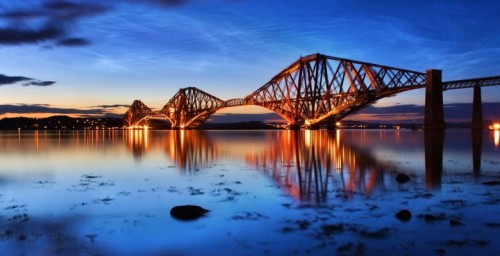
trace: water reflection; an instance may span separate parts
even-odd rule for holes
[[[244,159],[244,164],[264,172],[271,177],[289,194],[298,199],[308,201],[321,201],[326,199],[329,192],[342,192],[344,197],[350,197],[355,194],[370,195],[376,188],[380,189],[385,186],[382,172],[395,169],[394,166],[377,161],[372,155],[341,139],[341,132],[313,131],[254,132],[242,133],[233,132],[229,135],[224,132],[186,131],[181,130],[147,135],[148,131],[130,131],[127,137],[127,144],[136,158],[141,158],[148,149],[147,137],[155,137],[151,140],[164,145],[157,145],[163,148],[165,154],[179,169],[194,172],[222,161],[221,158],[238,159]]]
[[[444,131],[436,130],[426,130],[424,133],[425,157],[425,184],[428,189],[439,189],[441,186],[441,178],[443,170],[443,161],[444,137]]]
[[[212,142],[208,136],[206,136],[204,131],[195,131],[176,130],[168,132],[168,137],[164,138],[165,142],[164,149],[166,154],[172,162],[176,163],[177,167],[182,170],[195,171],[199,171],[201,168],[206,167],[214,163],[217,158],[216,144]]]
[[[495,130],[493,131],[494,143],[495,147],[496,147],[500,146],[500,130]]]
[[[136,158],[140,158],[149,148],[148,138],[154,136],[152,140],[162,148],[165,154],[179,169],[194,172],[220,162],[222,158],[237,159],[244,159],[246,165],[264,172],[290,195],[302,201],[319,202],[326,200],[327,196],[333,194],[347,198],[357,194],[367,196],[377,191],[385,190],[389,186],[396,186],[394,179],[395,170],[404,171],[404,169],[390,161],[381,161],[378,156],[369,150],[372,143],[386,142],[392,147],[412,148],[407,144],[418,145],[423,138],[424,164],[424,182],[428,190],[440,190],[443,170],[443,156],[445,136],[443,131],[425,131],[422,137],[415,132],[405,135],[403,139],[399,131],[377,131],[376,134],[365,131],[344,133],[338,130],[334,132],[322,131],[302,131],[260,132],[256,131],[243,133],[219,131],[171,131],[149,134],[149,131],[130,131],[127,137],[127,144]],[[482,132],[472,132],[472,160],[473,172],[476,176],[480,175],[481,165]],[[373,134],[377,137],[374,141]]]
[[[483,131],[481,130],[472,130],[472,150],[473,168],[473,172],[476,177],[480,176],[481,170],[481,163],[482,143]]]
[[[132,152],[134,156],[135,159],[140,159],[143,155],[148,149],[149,143],[149,130],[145,129],[146,130],[127,130],[126,129],[124,138],[126,138],[126,142],[128,147]]]
[[[341,192],[342,197],[350,197],[355,194],[370,195],[376,188],[380,189],[385,186],[382,171],[395,168],[378,161],[366,152],[346,143],[341,139],[340,132],[314,131],[288,131],[276,135],[273,143],[269,143],[269,147],[258,155],[246,156],[249,164],[265,172],[281,185],[290,195],[303,201],[317,202],[325,200],[330,192]]]
[[[7,131],[0,132],[0,146],[7,152],[39,153],[46,152],[56,149],[95,148],[99,147],[100,148],[111,145],[122,144],[123,139],[123,131],[119,130],[110,130],[58,131],[49,131],[45,130],[41,131],[36,130],[34,131],[18,131],[14,133]]]
[[[368,196],[396,185],[393,177],[397,171],[403,172],[408,171],[408,166],[401,165],[400,151],[407,151],[410,158],[406,162],[413,164],[423,161],[422,166],[414,166],[413,171],[422,174],[427,189],[440,189],[443,170],[443,156],[445,136],[443,132],[429,131],[424,133],[392,131],[315,131],[196,131],[175,130],[169,131],[150,131],[146,129],[121,131],[114,130],[80,131],[44,131],[0,133],[0,144],[7,154],[42,154],[55,150],[72,149],[78,153],[84,147],[90,156],[90,152],[113,148],[115,150],[127,148],[136,161],[141,161],[146,155],[156,152],[170,164],[182,171],[193,173],[217,165],[238,164],[262,171],[270,177],[291,196],[300,200],[315,202],[320,202],[333,195],[348,198],[358,194]],[[472,146],[460,142],[461,147],[469,149],[463,151],[469,155],[472,148],[472,172],[478,177],[481,173],[482,140],[483,136],[481,132],[474,132],[472,136]],[[494,131],[494,141],[497,146],[498,131]],[[396,157],[392,160],[383,158],[391,154]]]

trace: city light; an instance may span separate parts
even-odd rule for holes
[[[500,123],[496,122],[491,125],[489,127],[490,130],[500,130]]]

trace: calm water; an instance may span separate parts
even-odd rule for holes
[[[421,131],[377,130],[342,130],[334,132],[314,131],[27,131],[0,133],[0,255],[79,255],[301,255],[498,255],[500,228],[500,135],[489,131],[473,136],[469,130],[449,130],[444,134],[425,134]],[[172,206],[194,203],[210,210],[204,218],[189,222],[173,219],[169,213]],[[397,219],[394,213],[407,208],[413,217],[405,222]],[[408,174],[410,181],[401,185],[394,179],[398,173]]]

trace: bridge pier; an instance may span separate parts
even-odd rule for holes
[[[441,70],[430,69],[426,71],[426,78],[425,83],[426,87],[425,104],[425,112],[424,123],[423,128],[430,130],[444,130],[445,128],[443,101],[442,74]]]
[[[471,128],[475,130],[482,130],[483,128],[482,106],[481,93],[481,88],[477,83],[474,87],[473,98],[473,106],[472,121]]]

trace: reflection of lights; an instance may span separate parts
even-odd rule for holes
[[[308,147],[312,146],[311,145],[311,130],[305,130],[305,145]]]
[[[134,148],[139,148],[148,149],[149,143],[149,131],[147,127],[148,126],[141,126],[141,129],[132,129],[128,131],[128,141],[129,147]],[[96,133],[96,135],[96,141],[98,138]],[[103,139],[104,141],[104,137],[103,135]]]
[[[500,130],[494,130],[494,142],[495,146],[500,146]]]

